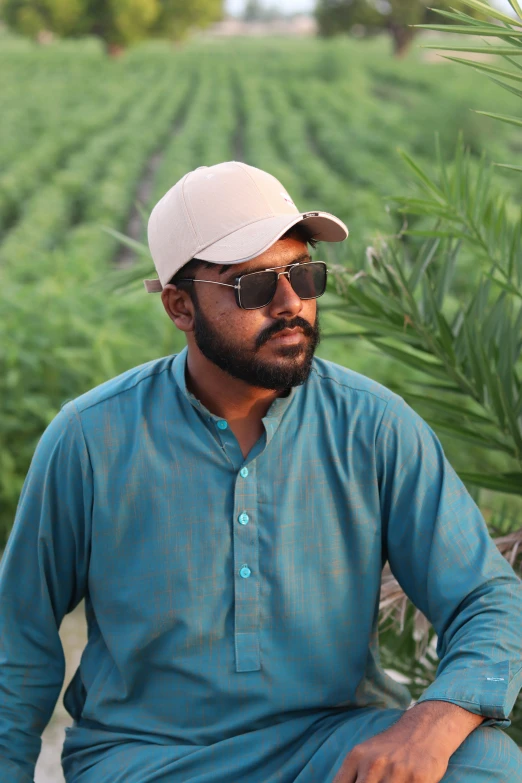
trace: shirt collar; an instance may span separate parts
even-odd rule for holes
[[[186,345],[181,352],[174,357],[172,368],[175,381],[183,394],[197,410],[198,410],[206,417],[210,417],[215,420],[222,418],[212,413],[187,389],[185,375],[188,352],[188,348]],[[298,387],[292,387],[289,393],[286,397],[279,397],[274,400],[263,419],[268,429],[277,428],[277,425],[287,409],[295,397]]]

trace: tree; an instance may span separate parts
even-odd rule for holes
[[[320,34],[329,36],[348,31],[357,26],[364,28],[370,34],[386,29],[393,38],[395,55],[403,56],[417,31],[411,26],[435,20],[434,12],[428,6],[428,0],[318,0],[316,13]],[[443,0],[442,7],[459,7],[459,1]]]
[[[158,0],[111,0],[110,5],[111,29],[113,39],[117,42],[123,44],[133,43],[147,37],[152,26],[160,16],[161,8]]]
[[[248,0],[242,15],[242,19],[247,22],[267,22],[279,19],[284,15],[276,6],[267,6],[258,0]]]
[[[223,15],[223,0],[166,0],[160,0],[161,11],[154,28],[155,34],[175,40],[179,40],[186,36],[191,30],[197,28],[202,29],[221,19]]]
[[[4,0],[0,8],[4,20],[14,31],[36,38],[43,29],[64,36],[98,35],[110,46],[120,46],[132,43],[151,36],[160,36],[178,40],[185,36],[192,28],[204,27],[222,17],[223,0],[193,0],[189,3],[184,0]]]
[[[244,21],[250,22],[255,21],[260,21],[264,20],[265,10],[259,0],[249,0],[247,2],[242,16],[243,16]]]
[[[30,0],[5,0],[0,8],[2,17],[8,25],[21,34],[35,37],[43,30],[51,31],[64,36],[77,34],[87,11],[86,0],[41,0],[37,2]]]

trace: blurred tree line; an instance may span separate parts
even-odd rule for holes
[[[441,22],[441,17],[428,6],[427,0],[317,0],[316,15],[321,35],[328,37],[358,28],[363,32],[370,35],[386,30],[392,36],[395,54],[399,57],[406,52],[417,31],[411,26],[426,23]],[[462,9],[463,4],[456,0],[438,0],[437,5],[440,10]],[[468,9],[471,17],[480,15],[477,9]]]
[[[285,15],[274,5],[268,5],[263,3],[258,0],[247,0],[242,16],[243,20],[247,22],[259,22],[270,21]]]
[[[10,28],[19,33],[36,38],[45,31],[65,37],[93,35],[101,38],[110,46],[122,46],[133,43],[148,37],[159,36],[176,40],[182,39],[193,27],[203,28],[220,19],[223,14],[223,0],[126,0],[0,0],[0,16]]]

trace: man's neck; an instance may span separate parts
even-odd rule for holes
[[[188,390],[212,413],[228,421],[232,426],[234,422],[260,422],[267,412],[272,403],[277,397],[282,396],[284,392],[254,387],[244,381],[234,378],[211,362],[199,352],[188,351],[186,373],[186,382]]]

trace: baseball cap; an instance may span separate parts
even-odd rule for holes
[[[298,223],[304,224],[317,241],[338,242],[348,237],[348,229],[342,221],[329,213],[318,211],[300,212],[282,184],[269,173],[241,162],[231,161],[209,166],[202,166],[188,173],[173,186],[152,209],[148,224],[148,243],[159,279],[144,280],[147,293],[160,292],[182,266],[194,258],[219,264],[238,264],[258,256],[274,244],[285,232]]]

